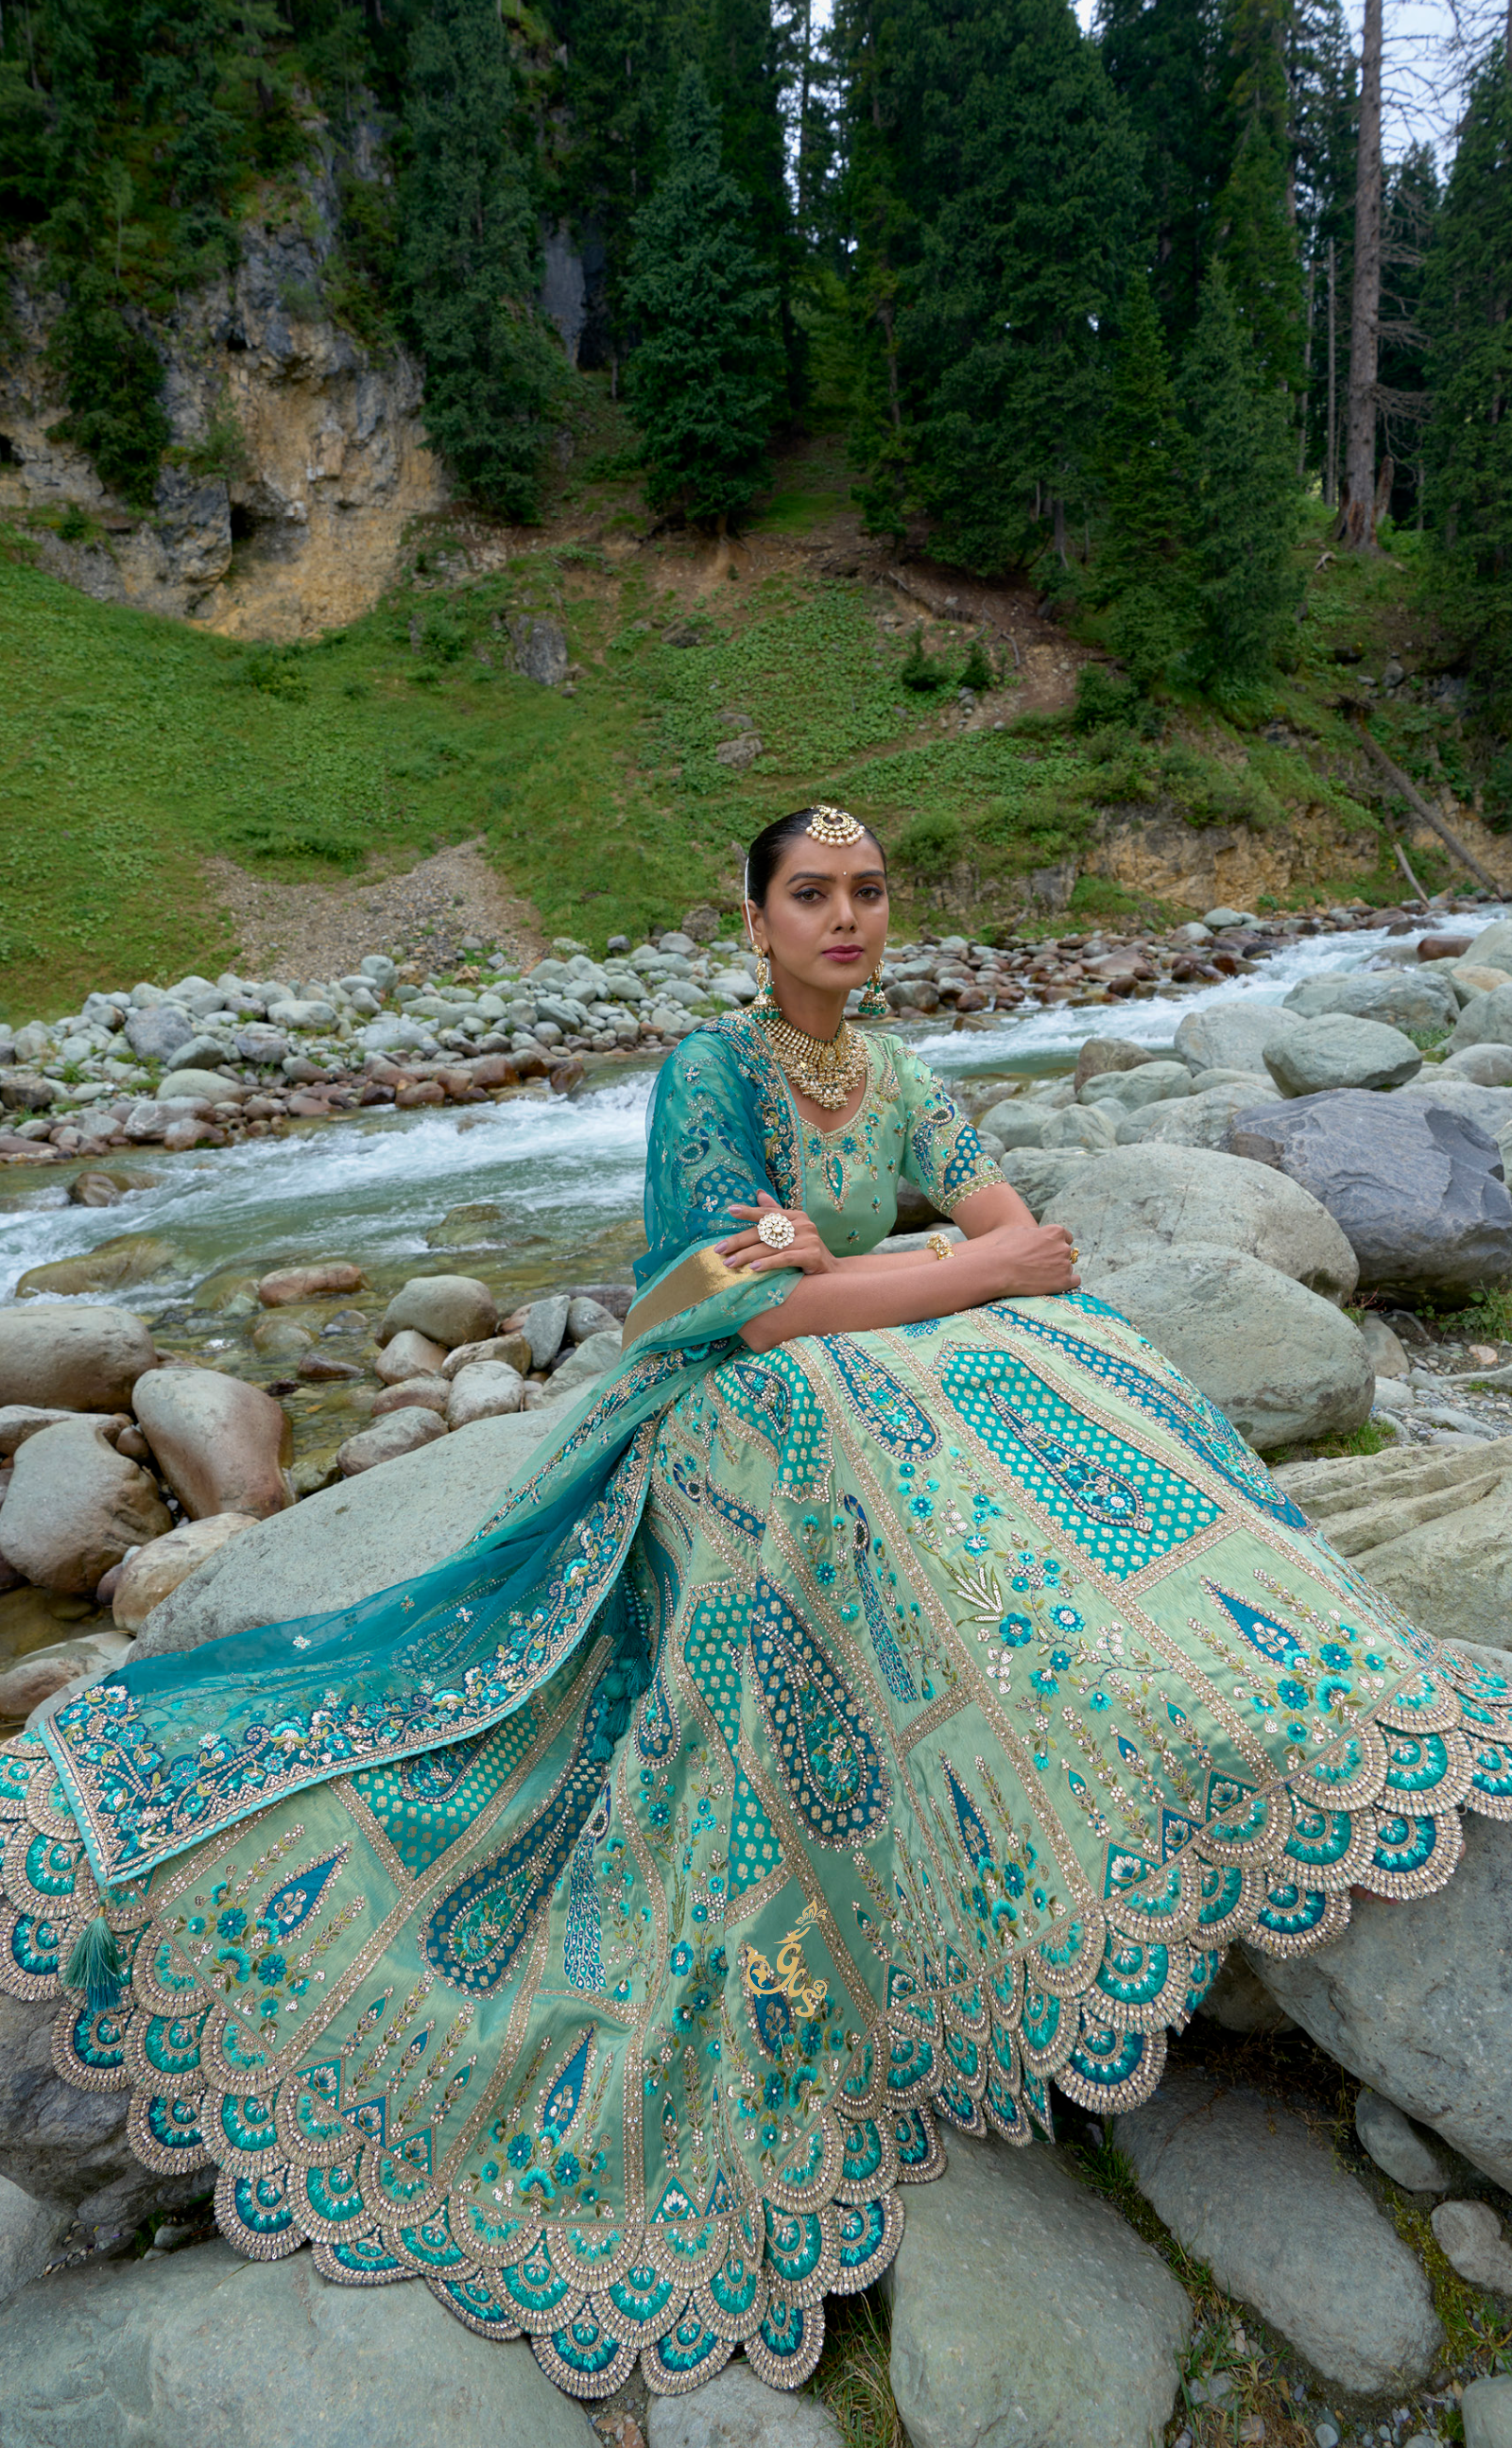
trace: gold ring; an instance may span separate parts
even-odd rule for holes
[[[1074,1266],[1079,1260],[1080,1254],[1079,1248],[1073,1243],[1070,1253],[1070,1261]]]
[[[795,1231],[791,1219],[780,1211],[766,1211],[756,1224],[757,1236],[770,1251],[778,1252],[788,1249],[795,1239]]]

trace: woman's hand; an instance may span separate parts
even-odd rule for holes
[[[729,1210],[734,1215],[753,1218],[752,1229],[717,1247],[729,1268],[753,1272],[788,1269],[817,1276],[835,1271],[837,1264],[819,1235],[816,1226],[802,1209],[783,1210],[768,1192],[758,1192],[756,1206],[735,1205]],[[771,1250],[755,1229],[755,1222],[766,1214],[785,1214],[794,1232],[792,1241],[780,1251]]]
[[[1070,1232],[1062,1225],[1014,1225],[1000,1226],[956,1248],[958,1258],[968,1251],[973,1263],[986,1263],[995,1287],[987,1298],[1058,1294],[1078,1288],[1081,1279],[1076,1272],[1077,1253]]]

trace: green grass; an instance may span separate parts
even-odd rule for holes
[[[1025,714],[1006,729],[960,734],[955,700],[909,691],[889,590],[806,575],[739,576],[690,598],[687,581],[708,551],[683,541],[651,543],[619,574],[600,546],[513,547],[507,570],[471,576],[465,545],[443,519],[417,535],[399,583],[370,616],[308,646],[245,646],[167,620],[90,601],[33,567],[25,531],[0,528],[0,1017],[57,1014],[90,987],[222,966],[235,948],[202,866],[215,853],[285,880],[406,867],[446,842],[475,836],[544,925],[601,946],[610,932],[675,923],[695,899],[735,907],[742,844],[771,816],[818,795],[851,804],[896,854],[897,925],[908,930],[930,916],[986,927],[1021,905],[1014,881],[1085,850],[1104,810],[1264,831],[1323,818],[1382,852],[1376,871],[1339,885],[1386,901],[1401,889],[1374,816],[1338,778],[1350,746],[1330,642],[1402,578],[1351,565],[1318,577],[1301,667],[1243,724],[1202,708],[1079,730],[1073,717]],[[525,609],[563,619],[580,673],[571,698],[517,677],[504,622]],[[802,520],[836,492],[841,471],[830,439],[793,452],[763,518]],[[575,503],[619,484],[623,436],[606,411],[585,431],[563,497]],[[1081,879],[1077,915],[1154,923],[1172,914],[1105,880]],[[754,725],[764,753],[743,773],[719,764],[715,751],[742,728]],[[946,623],[927,642],[955,675],[967,647]],[[1266,739],[1259,724],[1277,713],[1294,724],[1300,745]]]

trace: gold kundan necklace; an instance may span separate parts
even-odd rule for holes
[[[795,1027],[775,1004],[768,1010],[757,1009],[751,1014],[765,1035],[772,1056],[795,1091],[825,1110],[839,1111],[867,1078],[866,1041],[844,1019],[833,1039],[816,1038]]]

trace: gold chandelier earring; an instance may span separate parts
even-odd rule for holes
[[[865,1020],[873,1020],[889,1017],[890,1010],[882,982],[882,966],[879,960],[862,992],[857,1007],[857,1018]]]
[[[762,1015],[776,1012],[778,1007],[772,986],[770,964],[766,955],[758,950],[756,954],[756,970],[757,992],[754,1003],[749,1008],[754,1014]]]

